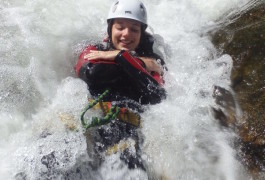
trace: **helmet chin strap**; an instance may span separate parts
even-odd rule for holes
[[[112,26],[114,21],[114,19],[111,19],[106,22],[108,23],[107,32],[110,39],[111,39],[112,30]]]
[[[115,48],[112,41],[112,35],[111,37],[112,31],[112,26],[114,21],[115,20],[111,19],[107,21],[108,25],[107,30],[108,37],[108,41],[110,45],[111,48]]]

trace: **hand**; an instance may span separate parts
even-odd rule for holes
[[[154,59],[145,57],[140,57],[141,60],[144,61],[144,62],[146,66],[147,71],[150,72],[154,71],[155,72],[159,73],[161,76],[162,72],[162,68]]]
[[[116,50],[112,51],[104,51],[90,50],[90,53],[84,56],[85,59],[92,60],[101,59],[113,61],[117,55],[120,51]]]

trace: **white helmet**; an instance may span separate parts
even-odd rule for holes
[[[119,18],[124,18],[136,20],[146,25],[147,27],[147,16],[146,9],[142,2],[138,0],[115,0],[111,7],[107,20],[109,21],[110,19]]]

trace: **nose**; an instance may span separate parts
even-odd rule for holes
[[[130,35],[130,31],[129,28],[125,28],[123,31],[123,35],[124,37],[128,37]]]

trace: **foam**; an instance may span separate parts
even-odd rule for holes
[[[25,176],[30,179],[61,178],[68,176],[74,179],[81,179],[88,176],[98,179],[103,177],[114,178],[131,178],[147,179],[146,173],[139,170],[132,171],[123,166],[117,155],[108,157],[105,163],[99,170],[94,170],[89,166],[90,158],[87,154],[85,138],[82,133],[79,117],[81,112],[87,103],[88,91],[85,83],[76,78],[73,67],[80,51],[88,42],[101,40],[105,36],[106,24],[108,9],[112,1],[108,0],[100,1],[94,0],[68,1],[63,4],[59,1],[50,2],[42,0],[22,2],[18,1],[13,1],[9,3],[1,3],[1,35],[0,99],[1,105],[0,120],[1,138],[0,154],[2,154],[0,164],[0,176],[8,179]],[[218,0],[210,1],[160,1],[145,1],[148,13],[149,30],[163,37],[158,47],[163,52],[169,70],[165,75],[168,98],[160,104],[149,107],[146,112],[142,114],[144,120],[142,129],[145,139],[143,150],[143,157],[155,172],[171,179],[238,179],[242,173],[241,166],[235,158],[235,151],[230,143],[234,137],[234,133],[220,129],[210,112],[210,107],[216,105],[212,96],[213,86],[218,85],[228,89],[230,84],[229,78],[232,65],[232,61],[230,55],[219,56],[211,41],[204,33],[207,26],[214,26],[214,20],[218,19],[227,9],[240,7],[239,0],[225,1]],[[62,117],[73,121],[78,132],[74,132],[68,129],[62,121]],[[45,165],[45,159],[49,156],[54,163],[52,169],[48,169]]]

